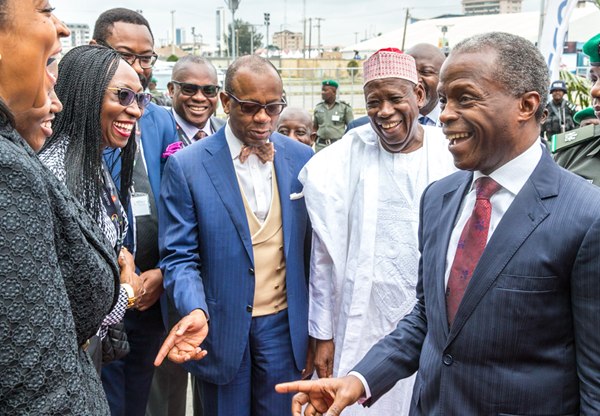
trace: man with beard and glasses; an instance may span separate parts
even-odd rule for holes
[[[296,382],[277,386],[278,392],[303,391],[294,398],[293,416],[299,416],[303,404],[309,403],[305,415],[338,416],[345,407],[361,399],[366,406],[375,406],[398,381],[411,376],[418,370],[410,406],[410,416],[441,415],[600,415],[600,360],[598,353],[600,318],[600,189],[558,166],[540,142],[540,125],[549,85],[549,71],[544,58],[532,42],[512,34],[495,32],[472,36],[456,44],[443,66],[438,87],[442,104],[441,122],[458,172],[431,184],[422,195],[419,219],[419,276],[416,306],[389,335],[375,345],[352,371],[335,378]]]
[[[441,128],[418,124],[419,110],[426,100],[424,88],[419,82],[414,58],[395,49],[381,49],[364,62],[364,93],[370,124],[353,129],[338,142],[320,152],[308,163],[299,176],[313,228],[309,306],[309,335],[317,341],[314,365],[320,378],[334,377],[347,374],[377,342],[394,329],[402,317],[411,311],[416,301],[415,293],[418,275],[418,232],[419,204],[423,191],[429,184],[456,171]],[[398,416],[407,415],[414,381],[412,377],[402,381],[371,409],[354,406],[346,410],[344,415],[367,415]]]
[[[422,43],[414,46],[405,53],[414,57],[416,63],[419,82],[424,86],[426,98],[425,103],[419,111],[419,115],[418,122],[423,125],[441,127],[439,116],[441,112],[437,90],[437,86],[439,82],[439,75],[445,56],[440,48],[430,44]],[[354,128],[369,123],[368,115],[349,122],[346,132]]]
[[[145,109],[143,116],[136,125],[137,148],[131,193],[131,206],[129,210],[129,227],[126,243],[134,257],[137,271],[144,280],[146,292],[137,310],[129,310],[125,316],[125,325],[131,352],[122,359],[104,367],[102,373],[102,381],[113,415],[141,416],[145,415],[149,392],[154,370],[153,362],[165,332],[159,299],[163,292],[162,275],[159,267],[157,206],[159,193],[162,155],[169,144],[177,141],[176,125],[167,110],[152,103]],[[114,8],[103,13],[97,18],[91,44],[97,44],[116,50],[135,70],[145,90],[148,86],[157,56],[153,51],[154,39],[148,22],[141,14],[124,8]],[[120,187],[120,162],[117,152],[104,155],[108,166],[113,166],[112,174],[116,184]]]

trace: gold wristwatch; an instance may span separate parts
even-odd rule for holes
[[[128,308],[132,307],[136,300],[135,294],[133,288],[128,284],[125,283],[120,285],[125,289],[126,293],[127,291],[128,301],[127,308]]]

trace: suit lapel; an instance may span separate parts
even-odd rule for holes
[[[204,159],[203,164],[211,180],[216,191],[219,195],[232,220],[245,247],[250,259],[254,263],[253,256],[252,243],[248,223],[238,182],[230,151],[226,141],[224,130],[217,132],[213,137],[207,139],[207,144],[204,150],[212,156]]]
[[[470,187],[472,180],[473,173],[469,172],[464,175],[462,182],[457,182],[457,187],[449,191],[444,195],[440,213],[438,217],[438,236],[437,241],[441,242],[437,255],[436,262],[435,294],[438,300],[438,305],[445,336],[447,337],[448,333],[448,324],[446,310],[445,281],[446,259],[451,234],[463,199]]]
[[[460,331],[481,300],[510,260],[529,236],[550,213],[541,200],[558,195],[558,167],[545,150],[540,162],[502,218],[486,247],[475,269],[460,305],[446,343],[447,347]]]
[[[284,240],[284,252],[287,259],[289,251],[291,239],[291,231],[293,222],[290,197],[291,191],[291,185],[293,178],[293,166],[290,153],[286,151],[284,142],[280,138],[273,134],[270,139],[273,143],[276,151],[274,158],[274,164],[277,180],[277,184],[279,189],[282,217],[282,221]]]

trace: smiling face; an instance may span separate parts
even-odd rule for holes
[[[316,138],[316,132],[312,132],[312,119],[309,112],[307,110],[300,108],[294,108],[286,107],[280,115],[277,127],[277,132],[309,146],[313,145]]]
[[[121,22],[114,22],[111,32],[111,35],[106,38],[105,42],[117,51],[146,56],[153,53],[153,44],[152,36],[148,28],[144,25]],[[143,88],[146,89],[151,79],[152,68],[145,69],[140,66],[139,59],[136,59],[133,68],[138,75],[139,79]],[[95,43],[93,40],[91,43]]]
[[[553,98],[553,100],[556,104],[560,103],[563,98],[564,94],[565,94],[564,91],[560,90],[554,90],[550,92]]]
[[[103,137],[103,143],[104,147],[117,148],[122,148],[126,146],[130,138],[135,127],[135,122],[141,117],[143,113],[139,108],[137,104],[137,97],[131,105],[125,107],[120,104],[118,96],[119,91],[107,89],[105,93],[104,98],[101,115],[101,122]],[[108,88],[119,88],[123,87],[128,88],[137,93],[143,92],[143,90],[136,72],[122,59],[113,78],[109,83]]]
[[[535,113],[539,105],[539,95],[535,93],[527,93],[522,97],[518,98],[511,95],[497,82],[494,69],[497,56],[496,51],[473,53],[462,53],[450,56],[442,68],[438,89],[443,112],[439,118],[444,124],[443,130],[449,141],[449,149],[453,156],[456,167],[463,170],[478,171],[488,175],[529,148],[538,137],[527,133],[521,125],[529,124],[535,126],[539,135],[539,123],[535,121]],[[534,113],[530,112],[535,105]]]
[[[385,150],[391,153],[409,153],[416,150],[422,146],[423,131],[418,123],[419,109],[425,101],[425,93],[422,86],[403,79],[393,78],[386,78],[369,81],[364,88],[367,111],[372,127],[381,139],[381,143]]]
[[[7,11],[0,29],[0,41],[2,58],[0,62],[0,79],[4,80],[0,85],[0,94],[4,100],[13,112],[20,112],[45,106],[48,98],[48,92],[55,83],[55,79],[46,71],[46,64],[50,56],[60,52],[61,48],[59,38],[70,34],[66,26],[52,14],[50,3],[46,0],[6,0],[6,4],[2,7]]]
[[[46,138],[51,136],[52,132],[52,121],[55,117],[55,114],[62,111],[62,105],[55,93],[53,86],[47,96],[47,102],[42,108],[32,108],[24,112],[15,113],[16,128],[19,133],[26,141],[36,153],[44,145]],[[52,64],[48,65],[48,70],[56,79],[58,75],[58,64],[55,60]]]
[[[203,129],[210,117],[216,111],[218,96],[208,98],[203,94],[201,89],[193,96],[187,96],[182,94],[180,85],[169,83],[168,86],[169,92],[172,98],[172,105],[176,113],[186,121],[199,129]],[[173,80],[180,82],[201,85],[216,85],[218,82],[216,71],[204,64],[194,63],[189,63],[173,75]]]
[[[589,74],[589,78],[592,84],[591,88],[590,93],[592,100],[592,105],[595,114],[597,118],[600,118],[600,66],[591,66]]]
[[[275,129],[279,116],[269,116],[262,107],[257,114],[244,114],[239,104],[222,91],[221,99],[225,113],[229,115],[229,124],[236,137],[248,146],[260,146],[266,143]],[[269,67],[264,69],[260,72],[256,72],[246,67],[238,69],[232,82],[235,97],[242,101],[253,101],[261,104],[280,103],[282,99],[283,88],[281,80],[277,72]]]
[[[440,49],[432,45],[426,44],[419,44],[409,50],[406,53],[415,59],[418,75],[419,82],[423,85],[426,95],[426,100],[420,112],[421,114],[426,115],[430,113],[435,108],[438,103],[438,97],[437,88],[439,81],[439,73],[445,59],[443,54]]]

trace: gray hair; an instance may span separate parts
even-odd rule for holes
[[[216,69],[212,63],[206,58],[202,56],[196,55],[186,55],[178,60],[175,64],[172,71],[172,79],[179,81],[179,77],[180,73],[184,71],[189,64],[198,64],[205,65],[213,74],[216,80],[217,76],[217,72]]]
[[[504,87],[507,92],[517,98],[528,92],[535,91],[541,96],[540,105],[535,115],[537,121],[541,120],[549,91],[550,77],[548,67],[542,54],[531,42],[521,37],[512,34],[501,32],[490,32],[473,36],[458,43],[453,49],[450,56],[465,53],[472,53],[493,50],[497,52],[495,79]]]

